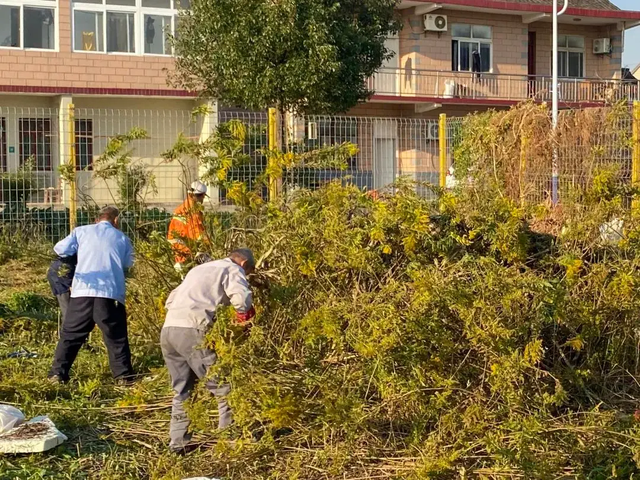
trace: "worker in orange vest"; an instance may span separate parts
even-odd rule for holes
[[[195,181],[191,185],[188,192],[187,199],[175,210],[169,226],[167,237],[172,246],[174,253],[176,262],[175,267],[179,272],[182,268],[182,265],[192,253],[186,242],[191,241],[199,241],[203,239],[206,234],[204,226],[204,217],[202,211],[202,207],[207,191],[206,185],[199,181]]]

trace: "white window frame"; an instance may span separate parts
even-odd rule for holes
[[[582,69],[581,76],[577,77],[567,76],[560,76],[560,78],[567,79],[582,79],[586,78],[586,39],[583,35],[579,35],[559,34],[567,39],[565,46],[558,45],[558,52],[565,52],[567,55],[567,59],[566,70],[569,74],[569,53],[582,53]],[[568,47],[568,37],[582,38],[584,47],[582,48]],[[560,65],[559,63],[558,70],[560,73]],[[558,56],[558,62],[560,63],[560,59]]]
[[[493,73],[493,62],[494,58],[493,47],[493,26],[476,24],[457,23],[456,25],[470,26],[471,37],[461,37],[452,35],[451,42],[456,41],[458,42],[458,63],[457,67],[458,69],[453,72],[463,72],[471,73],[471,66],[469,70],[460,70],[460,59],[461,58],[460,51],[461,42],[475,43],[489,45],[490,51],[490,68],[489,72],[478,72],[481,73]],[[490,29],[491,33],[491,38],[487,39],[483,38],[473,38],[473,26],[480,27],[485,27]],[[453,29],[454,24],[452,24],[452,33]],[[453,58],[451,60],[453,63]]]
[[[135,6],[112,5],[108,4],[103,0],[101,4],[91,3],[83,3],[81,0],[76,2],[72,1],[72,51],[78,53],[95,54],[149,56],[162,57],[169,57],[174,56],[172,52],[163,54],[145,53],[145,43],[144,39],[145,25],[145,15],[152,15],[170,17],[171,32],[175,35],[176,19],[179,13],[178,5],[180,0],[171,0],[170,8],[154,8],[142,6],[142,0],[135,0]],[[103,31],[102,44],[104,51],[95,51],[77,50],[75,47],[75,11],[93,12],[102,13]],[[107,17],[108,13],[129,13],[134,15],[134,52],[107,52]]]
[[[20,47],[4,46],[0,46],[0,50],[22,50],[48,52],[59,52],[59,0],[0,0],[0,6],[16,7],[20,8]],[[44,8],[54,10],[54,48],[50,49],[36,48],[25,48],[24,8]]]

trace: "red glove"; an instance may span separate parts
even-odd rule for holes
[[[253,306],[246,312],[245,313],[237,312],[236,313],[236,323],[239,325],[244,325],[249,322],[249,321],[255,317],[255,310]]]

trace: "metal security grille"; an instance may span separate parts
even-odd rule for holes
[[[245,134],[241,150],[246,161],[228,170],[227,180],[243,182],[251,189],[267,172],[270,141],[281,151],[304,152],[349,142],[359,147],[344,169],[301,165],[287,169],[277,181],[281,193],[286,193],[299,188],[316,189],[332,181],[355,185],[364,191],[377,190],[393,192],[393,184],[402,178],[413,182],[418,193],[424,196],[433,195],[433,185],[445,185],[445,174],[456,159],[456,146],[464,132],[461,118],[446,118],[444,125],[435,119],[337,116],[277,117],[275,135],[269,136],[269,113],[226,110],[195,114],[192,110],[74,109],[0,107],[0,235],[19,232],[55,240],[67,234],[74,216],[78,226],[92,222],[98,209],[107,204],[117,204],[123,211],[124,228],[131,236],[144,235],[154,230],[165,232],[173,210],[184,200],[188,185],[203,174],[196,160],[188,158],[169,161],[162,154],[174,146],[178,138],[200,142],[231,121],[241,125]],[[598,166],[611,163],[621,167],[623,182],[631,182],[633,145],[631,139],[632,115],[622,120],[615,133],[594,131],[588,138],[576,137],[558,146],[558,157],[561,199],[574,186],[588,184]],[[547,201],[551,187],[551,160],[529,171],[524,178],[527,202]],[[109,161],[118,172],[106,178],[100,158],[108,148],[111,140],[132,131],[145,132],[140,138],[124,143]],[[211,209],[230,209],[229,191],[212,189],[206,208]],[[261,182],[260,193],[266,199],[270,190]],[[68,179],[70,169],[75,180],[74,186]]]

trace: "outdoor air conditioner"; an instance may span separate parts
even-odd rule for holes
[[[318,126],[316,122],[315,122],[309,121],[311,122],[308,122],[307,134],[307,138],[310,140],[317,140],[318,138]]]
[[[611,46],[611,38],[601,38],[599,39],[594,39],[593,48],[593,53],[597,55],[609,54],[612,51]]]
[[[426,132],[427,140],[433,141],[434,140],[438,140],[439,138],[439,123],[437,122],[430,122],[428,126],[427,127]]]
[[[446,32],[448,27],[447,15],[442,15],[426,14],[423,18],[425,31]]]

